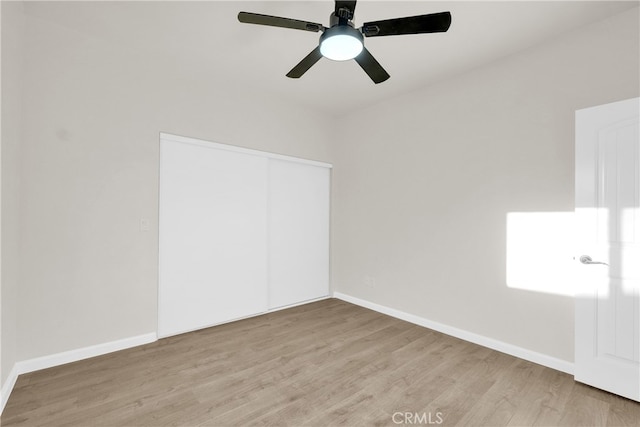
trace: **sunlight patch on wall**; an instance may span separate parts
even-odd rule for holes
[[[574,252],[574,212],[511,212],[507,214],[506,275],[507,286],[511,288],[569,296],[574,296],[574,272],[575,264],[573,260]]]

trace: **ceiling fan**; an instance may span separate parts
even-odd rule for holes
[[[330,16],[330,27],[326,27],[320,24],[306,21],[247,12],[240,12],[237,19],[243,23],[256,24],[315,32],[322,32],[318,46],[296,65],[286,76],[292,78],[299,78],[315,64],[323,56],[333,60],[340,61],[354,59],[377,85],[391,77],[364,46],[364,37],[373,37],[427,33],[446,32],[451,24],[451,12],[445,12],[376,21],[364,23],[361,28],[356,28],[353,23],[356,0],[350,1],[335,0],[335,9]]]

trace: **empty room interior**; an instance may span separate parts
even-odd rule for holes
[[[5,1],[1,3],[0,419],[2,426],[160,426],[303,425],[640,426],[640,1]]]

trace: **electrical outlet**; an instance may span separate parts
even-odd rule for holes
[[[151,224],[150,219],[146,218],[141,218],[140,221],[140,231],[142,232],[146,232],[150,231],[151,227]]]
[[[375,288],[376,284],[375,278],[371,276],[364,276],[364,285],[369,288]]]

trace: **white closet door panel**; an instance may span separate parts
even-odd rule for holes
[[[330,170],[327,168],[271,159],[269,163],[269,308],[275,308],[329,295],[329,214]]]
[[[159,313],[158,336],[166,336],[196,329],[266,311],[267,307],[267,257],[266,250],[267,228],[267,158],[162,139],[161,146],[160,196],[160,233]]]

